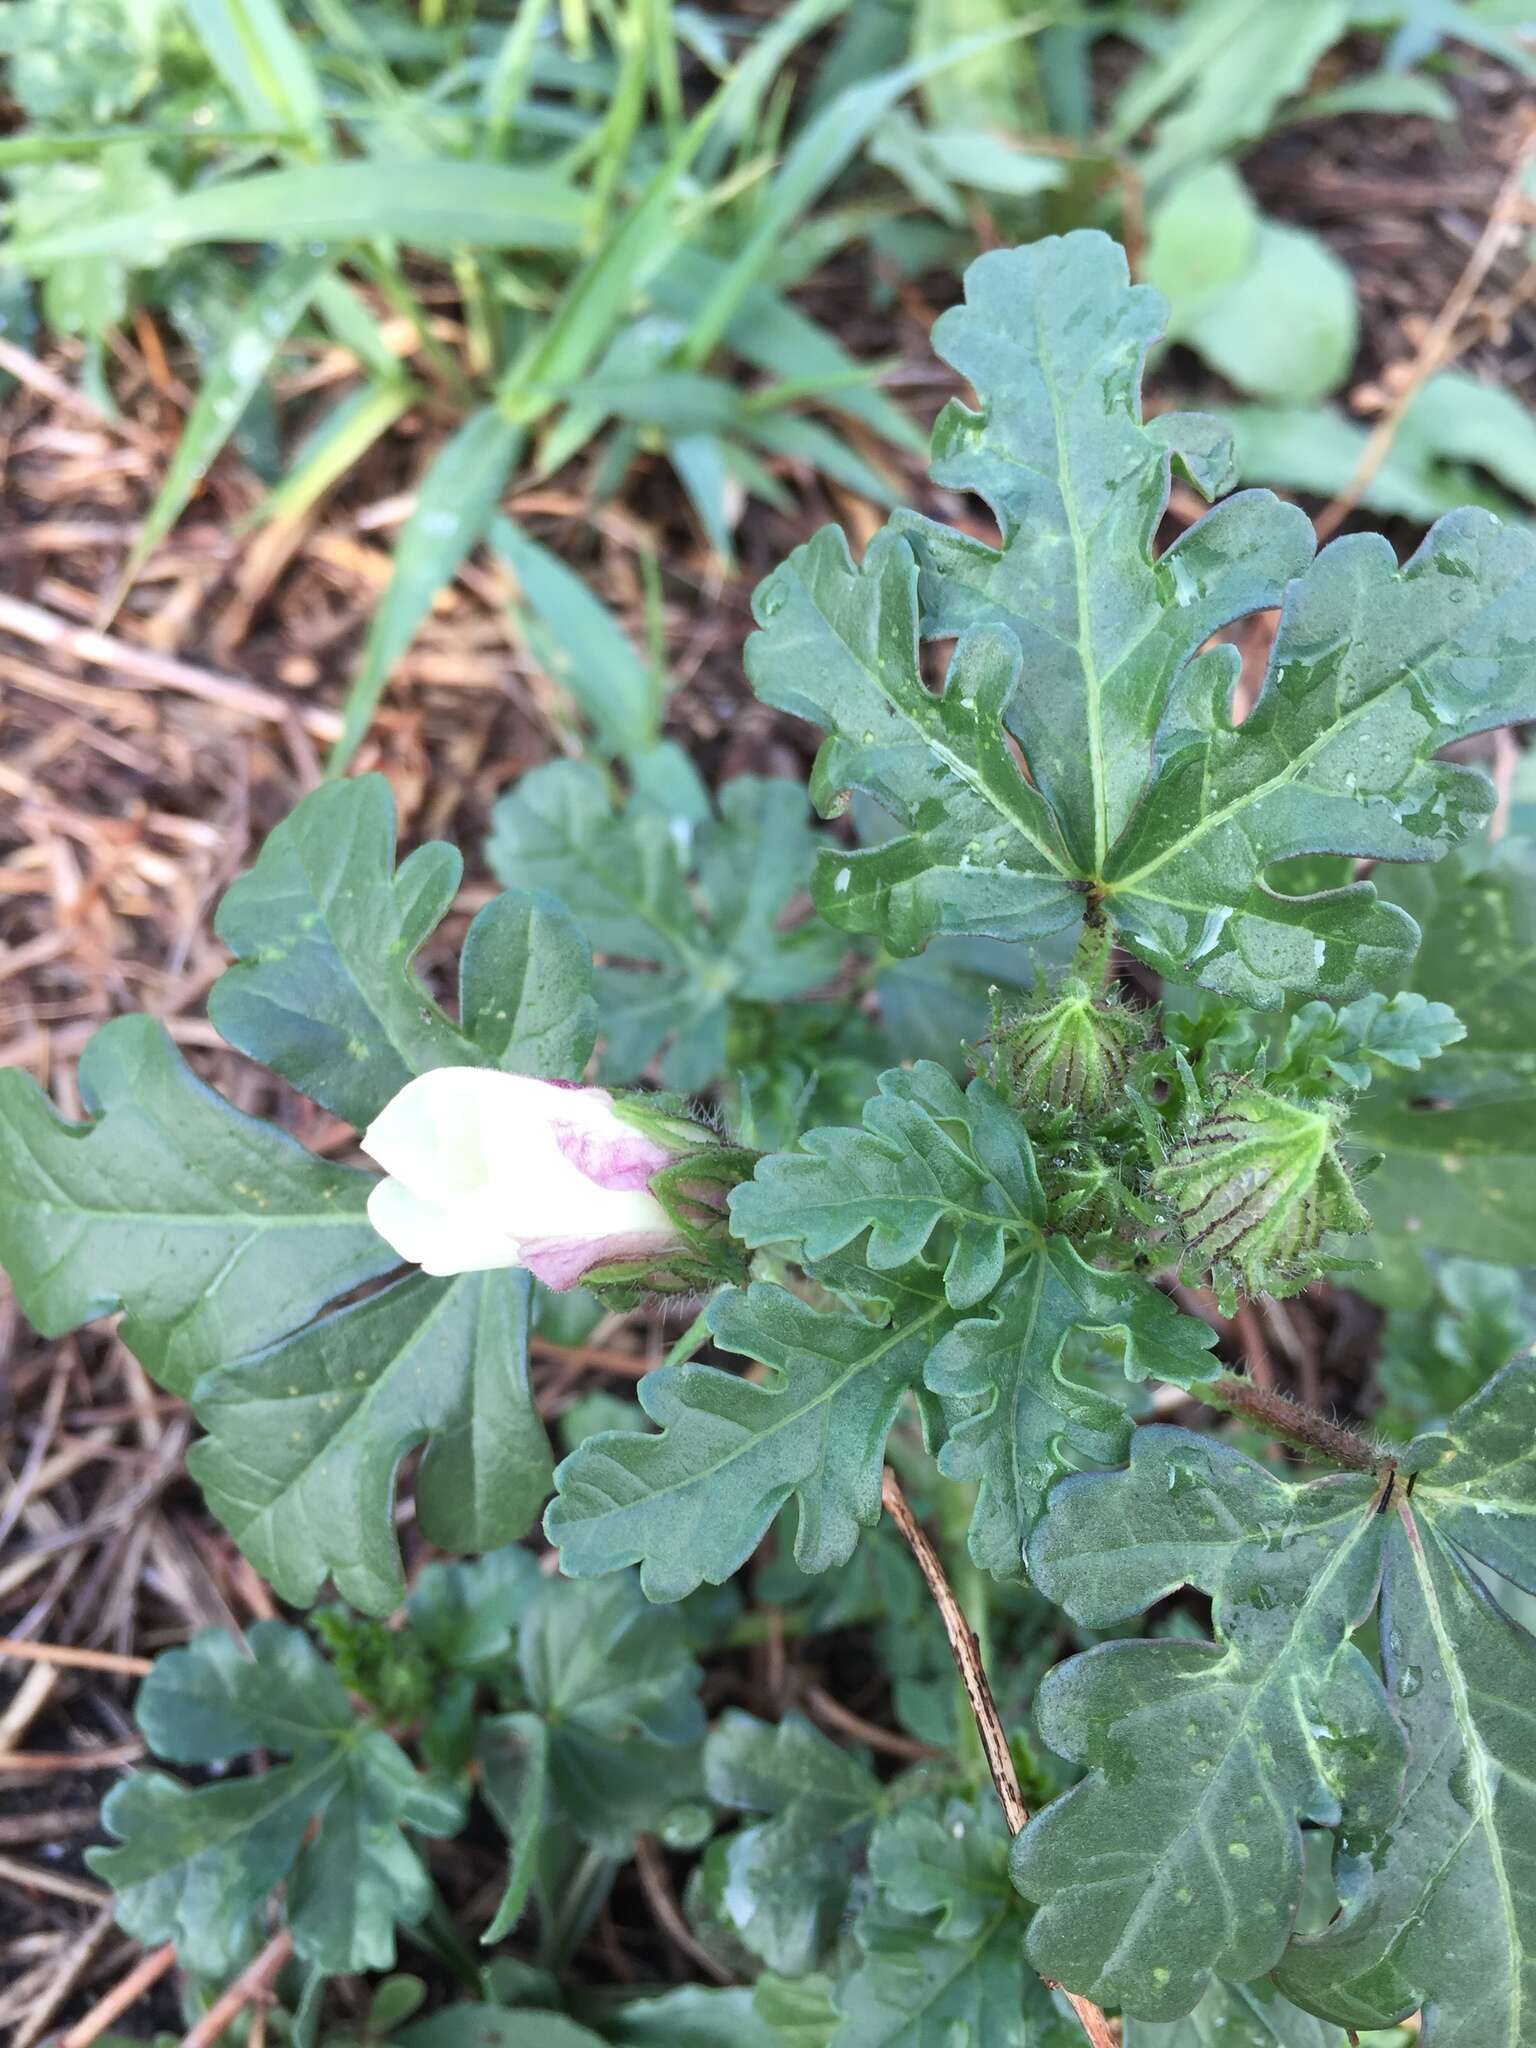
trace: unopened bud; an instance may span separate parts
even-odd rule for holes
[[[1327,1232],[1354,1233],[1369,1227],[1369,1219],[1336,1152],[1336,1119],[1325,1110],[1302,1106],[1236,1081],[1153,1176],[1153,1191],[1173,1212],[1183,1244],[1183,1270],[1239,1280],[1248,1294],[1292,1292],[1315,1276],[1314,1259]]]
[[[1137,1013],[1120,1003],[1096,997],[1087,983],[1074,977],[1063,980],[1053,1001],[1001,1019],[991,1035],[998,1081],[1022,1114],[1042,1105],[1053,1111],[1074,1111],[1090,1117],[1102,1111],[1124,1086],[1133,1058],[1145,1045],[1146,1029]]]

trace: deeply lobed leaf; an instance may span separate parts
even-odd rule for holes
[[[1127,1471],[1063,1481],[1029,1546],[1030,1571],[1041,1589],[1086,1625],[1104,1628],[1187,1583],[1211,1594],[1217,1641],[1107,1642],[1053,1671],[1038,1696],[1038,1725],[1052,1749],[1090,1767],[1088,1776],[1031,1822],[1015,1849],[1014,1881],[1040,1904],[1028,1937],[1035,1966],[1088,1995],[1147,2019],[1172,2019],[1194,2007],[1212,1976],[1241,1980],[1266,1973],[1283,1953],[1301,1887],[1301,1820],[1334,1826],[1345,1809],[1382,1816],[1395,1804],[1405,1767],[1402,1740],[1378,1681],[1351,1637],[1375,1598],[1382,1533],[1369,1477],[1293,1483],[1214,1441],[1158,1427],[1137,1431]]]
[[[238,958],[209,994],[209,1013],[224,1038],[360,1129],[412,1078],[443,1065],[490,1065],[575,1078],[590,1054],[595,1023],[585,945],[557,904],[511,892],[484,907],[469,928],[461,960],[461,1027],[447,1019],[412,970],[412,960],[453,903],[463,859],[447,844],[430,841],[395,868],[394,796],[382,775],[321,786],[268,836],[255,866],[232,886],[221,902],[215,928]]]
[[[528,1385],[527,1336],[530,1285],[527,1274],[508,1270],[437,1279],[416,1274],[331,1314],[279,1342],[204,1374],[193,1391],[194,1411],[209,1435],[189,1453],[189,1464],[212,1509],[281,1597],[300,1604],[313,1600],[328,1575],[346,1600],[370,1613],[388,1613],[405,1593],[391,1505],[400,1461],[409,1449],[427,1443],[415,1486],[416,1516],[427,1539],[457,1552],[490,1550],[526,1534],[547,1495],[552,1460]]]
[[[774,1004],[801,995],[834,978],[842,945],[812,921],[782,930],[783,912],[810,872],[812,841],[802,793],[789,781],[743,776],[723,785],[716,817],[706,807],[690,829],[657,805],[638,800],[616,813],[601,772],[590,763],[566,761],[535,769],[497,804],[487,856],[505,882],[549,891],[561,900],[606,962],[597,981],[605,1041],[604,1070],[609,1079],[634,1079],[659,1051],[667,1086],[700,1090],[728,1071],[728,1035],[732,1003]]]
[[[391,1506],[400,1459],[425,1443],[415,1499],[424,1532],[450,1549],[488,1550],[525,1534],[546,1496],[551,1460],[527,1381],[528,1276],[513,1270],[435,1280],[417,1274],[314,1320],[320,1310],[399,1263],[365,1216],[374,1177],[315,1157],[272,1128],[238,1113],[190,1075],[160,1025],[145,1017],[115,1020],[90,1041],[79,1068],[87,1125],[68,1125],[22,1073],[0,1074],[0,1253],[31,1319],[51,1335],[122,1307],[124,1336],[163,1386],[188,1395],[211,1434],[190,1456],[214,1509],[285,1598],[310,1601],[328,1574],[359,1607],[388,1612],[404,1592]],[[319,788],[270,835],[255,866],[226,896],[219,928],[241,957],[214,988],[211,1008],[230,1040],[351,1122],[365,1125],[408,1080],[441,1065],[484,1065],[572,1080],[583,1071],[596,1033],[589,948],[565,910],[550,897],[509,890],[479,911],[461,949],[457,1025],[431,999],[410,963],[452,901],[462,863],[448,846],[425,845],[395,869],[392,797],[381,776]]]
[[[733,1229],[749,1245],[789,1250],[846,1309],[817,1308],[770,1282],[719,1295],[707,1315],[716,1346],[771,1368],[766,1379],[742,1379],[708,1364],[665,1367],[640,1383],[640,1400],[658,1433],[607,1432],[587,1440],[560,1466],[545,1528],[576,1577],[638,1563],[650,1598],[677,1598],[740,1567],[786,1502],[796,1503],[795,1559],[808,1572],[843,1563],[879,1513],[883,1443],[909,1390],[919,1395],[948,1473],[981,1481],[970,1541],[975,1559],[1001,1578],[1020,1577],[1023,1541],[1051,1480],[1082,1457],[1120,1457],[1130,1428],[1126,1408],[1079,1370],[1096,1351],[1116,1355],[1130,1380],[1156,1375],[1186,1386],[1203,1373],[1211,1334],[1135,1275],[1090,1268],[1063,1237],[1047,1233],[1044,1200],[1024,1124],[979,1077],[964,1090],[933,1062],[884,1075],[859,1131],[812,1131],[797,1152],[769,1156],[731,1197]]]
[[[979,411],[952,402],[935,428],[933,474],[940,483],[979,494],[998,520],[999,544],[901,514],[855,569],[841,535],[825,529],[761,585],[747,667],[760,696],[828,728],[812,787],[821,809],[839,808],[849,786],[868,792],[902,828],[879,847],[820,855],[814,896],[828,920],[909,954],[942,932],[1028,940],[1061,928],[1096,902],[1124,941],[1157,966],[1262,1007],[1297,992],[1360,996],[1412,955],[1414,926],[1364,882],[1305,898],[1278,893],[1266,871],[1294,855],[1333,851],[1393,861],[1438,858],[1490,807],[1487,779],[1431,758],[1448,742],[1536,710],[1526,653],[1536,632],[1536,537],[1474,510],[1444,518],[1402,570],[1379,538],[1350,535],[1317,556],[1305,515],[1259,491],[1230,497],[1153,560],[1173,460],[1209,495],[1225,481],[1231,451],[1216,423],[1181,415],[1140,418],[1141,365],[1164,317],[1157,293],[1128,284],[1123,254],[1101,234],[1083,231],[982,257],[967,274],[967,301],[940,320],[934,342],[979,394]],[[1280,603],[1282,618],[1260,700],[1240,726],[1230,721],[1236,650],[1202,645],[1233,618]],[[942,691],[929,693],[918,662],[920,635],[958,636]]]
[[[70,1125],[21,1070],[0,1071],[0,1256],[26,1315],[47,1336],[123,1308],[123,1338],[166,1389],[185,1394],[204,1368],[292,1330],[342,1291],[388,1270],[397,1260],[365,1217],[371,1176],[314,1157],[285,1135],[236,1110],[194,1077],[158,1021],[135,1015],[106,1024],[87,1045],[79,1066],[80,1093],[90,1121]]]
[[[1109,1464],[1126,1454],[1133,1422],[1125,1401],[1085,1367],[1106,1355],[1119,1364],[1123,1381],[1158,1380],[1187,1387],[1208,1373],[1212,1332],[1135,1275],[1108,1273],[1089,1266],[1065,1239],[1052,1238],[993,1294],[981,1315],[958,1321],[938,1340],[924,1368],[924,1383],[943,1403],[947,1434],[938,1459],[943,1473],[978,1487],[968,1542],[972,1559],[999,1579],[1021,1579],[1025,1541],[1054,1479],[1076,1466]]]
[[[903,1809],[878,1824],[868,1855],[873,1892],[856,1917],[855,1931],[864,1959],[837,1989],[836,2000],[841,2019],[830,2048],[948,2048],[955,2040],[996,2048],[1066,2048],[1080,2034],[1074,2022],[1054,2010],[1049,1993],[1029,1968],[1021,1944],[1025,1913],[1007,1880],[1007,1836],[994,1803],[981,1809],[955,1800],[942,1809],[929,1801]]]
[[[547,1725],[549,1785],[560,1812],[584,1838],[620,1855],[629,1853],[635,1833],[657,1825],[670,1804],[699,1793],[699,1748],[706,1727],[698,1696],[701,1674],[690,1653],[683,1618],[676,1609],[655,1610],[642,1598],[633,1577],[626,1575],[595,1586],[546,1581],[523,1615],[518,1640],[519,1667],[530,1704]]]
[[[1536,1681],[1536,1642],[1490,1596],[1485,1575],[1536,1585],[1536,1362],[1518,1359],[1381,1475],[1287,1481],[1227,1448],[1176,1430],[1140,1431],[1127,1470],[1064,1481],[1029,1544],[1035,1578],[1085,1625],[1103,1628],[1185,1583],[1211,1592],[1217,1642],[1103,1643],[1055,1671],[1040,1694],[1040,1730],[1056,1750],[1089,1766],[1087,1777],[1033,1820],[1015,1846],[1014,1880],[1041,1905],[1028,1936],[1035,1964],[1091,1995],[1119,2000],[1135,2019],[1172,2020],[1196,2006],[1213,1976],[1245,1980],[1272,1969],[1285,1998],[1343,2027],[1385,2026],[1421,2009],[1426,2046],[1521,2039],[1536,1988],[1536,1865],[1529,1852],[1536,1745],[1525,1705]],[[1300,1893],[1302,1820],[1337,1829],[1334,1874],[1342,1909],[1323,1929],[1287,1944]],[[1383,1585],[1381,1679],[1352,1640]]]
[[[833,1742],[797,1713],[772,1726],[732,1709],[717,1722],[705,1745],[705,1778],[711,1797],[722,1806],[764,1817],[740,1828],[724,1842],[724,1910],[735,1935],[771,1968],[798,1977],[817,1967],[835,1936],[877,1815],[887,1803],[880,1783],[862,1761]]]
[[[397,1924],[419,1921],[432,1901],[426,1869],[401,1828],[442,1835],[462,1821],[459,1799],[419,1773],[382,1729],[359,1727],[336,1675],[300,1631],[265,1621],[250,1629],[244,1651],[224,1629],[209,1629],[158,1662],[141,1690],[136,1713],[155,1752],[184,1763],[224,1761],[260,1744],[293,1758],[259,1776],[190,1788],[157,1771],[138,1772],[114,1790],[103,1809],[103,1822],[119,1843],[89,1852],[90,1866],[114,1887],[120,1924],[144,1943],[174,1940],[185,1967],[213,1977],[229,1972],[253,1944],[259,1914],[275,1884],[288,1879],[287,1916],[297,1955],[327,1974],[391,1966]]]
[[[1381,885],[1421,924],[1425,940],[1407,978],[1408,987],[1429,1001],[1455,1005],[1467,1024],[1466,1038],[1439,1057],[1431,1075],[1378,1078],[1352,1122],[1351,1137],[1386,1156],[1368,1191],[1377,1235],[1368,1249],[1383,1262],[1381,1274],[1362,1284],[1384,1300],[1422,1299],[1429,1285],[1424,1259],[1438,1252],[1529,1265],[1536,1240],[1536,847],[1526,828],[1491,847],[1471,844],[1437,869],[1399,869]]]
[[[864,1107],[862,1131],[831,1129],[807,1133],[798,1152],[771,1155],[731,1196],[732,1231],[751,1249],[775,1243],[796,1249],[813,1265],[868,1234],[863,1256],[874,1274],[897,1270],[922,1257],[941,1224],[947,1225],[944,1294],[954,1308],[972,1308],[992,1293],[1001,1275],[1007,1244],[1038,1239],[1046,1208],[1024,1128],[982,1079],[962,1090],[946,1071],[927,1060],[880,1076],[878,1095]]]
[[[937,1289],[925,1299],[913,1288],[910,1315],[886,1328],[851,1313],[819,1312],[776,1285],[758,1282],[748,1289],[723,1291],[707,1313],[716,1342],[772,1369],[761,1383],[706,1365],[663,1367],[640,1382],[639,1399],[656,1433],[603,1432],[586,1440],[555,1472],[557,1492],[544,1524],[569,1576],[583,1577],[639,1562],[645,1592],[653,1601],[680,1599],[704,1582],[722,1583],[750,1556],[776,1514],[793,1497],[798,1507],[796,1557],[803,1570],[822,1570],[851,1556],[860,1531],[879,1517],[882,1447],[906,1390],[915,1383],[947,1304]]]

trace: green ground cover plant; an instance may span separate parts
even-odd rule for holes
[[[1141,375],[1169,312],[1103,232],[1078,230],[979,258],[934,344],[971,387],[934,428],[933,475],[986,508],[995,539],[898,509],[861,554],[827,527],[764,579],[745,667],[759,697],[823,733],[809,786],[747,775],[710,794],[666,748],[622,778],[602,756],[532,770],[498,804],[489,855],[504,888],[469,925],[454,999],[412,967],[458,888],[460,852],[432,842],[397,863],[392,799],[381,777],[327,782],[280,824],[217,913],[234,960],[208,1002],[223,1039],[351,1127],[386,1174],[314,1155],[201,1084],[153,1018],[118,1017],[86,1049],[74,1122],[19,1071],[0,1072],[0,1255],[24,1312],[47,1335],[120,1311],[122,1340],[205,1431],[188,1461],[212,1511],[285,1603],[345,1603],[166,1653],[136,1707],[155,1764],[113,1793],[95,1866],[141,1941],[174,1941],[204,2004],[278,1921],[292,1940],[274,2037],[338,2042],[326,1982],[423,1952],[457,1992],[423,2017],[424,1983],[386,1974],[360,2037],[370,2041],[1048,2048],[1120,2029],[1125,2048],[1221,2041],[1327,2048],[1417,2016],[1424,2048],[1527,2040],[1536,1994],[1531,1826],[1536,1374],[1530,1292],[1536,1126],[1530,792],[1519,780],[1496,838],[1488,776],[1444,749],[1536,715],[1536,536],[1482,506],[1445,514],[1405,563],[1370,532],[1318,548],[1301,511],[1235,480],[1231,435],[1204,415],[1142,412]],[[1329,1276],[1384,1306],[1382,1407],[1369,1434],[1292,1403],[1222,1363],[1196,1289],[1229,1314]],[[861,1628],[906,1739],[899,1768],[791,1712],[770,1724],[704,1694],[701,1671],[750,1643],[767,1604],[786,1628]],[[638,1301],[671,1302],[670,1355],[637,1389],[566,1411],[552,1447],[529,1388],[529,1335]],[[665,1854],[684,1875],[689,1937],[715,1978],[656,1995],[570,1969],[613,1887]],[[496,1829],[505,1882],[467,1930],[435,1889],[427,1844],[468,1825]],[[1268,670],[1243,716],[1231,624],[1279,608]],[[396,1522],[402,1461],[415,1457],[414,1514],[444,1561],[405,1585]],[[1213,506],[1161,553],[1153,545],[1174,475]],[[554,1207],[584,1179],[593,1220]],[[523,1541],[541,1523],[557,1571]]]

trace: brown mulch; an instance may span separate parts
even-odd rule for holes
[[[219,1043],[202,1010],[225,956],[211,934],[211,907],[272,826],[319,777],[329,717],[343,697],[413,484],[443,426],[429,411],[408,417],[297,533],[240,536],[260,486],[235,458],[223,460],[110,626],[122,658],[85,662],[58,644],[96,621],[175,443],[186,395],[146,319],[116,338],[111,374],[121,420],[104,420],[74,392],[76,352],[56,343],[0,408],[0,598],[44,614],[51,647],[32,615],[0,609],[0,1064],[23,1067],[76,1116],[75,1061],[89,1033],[113,1014],[144,1009],[161,1018],[197,1069],[242,1107],[278,1117],[308,1143],[337,1144],[336,1127]],[[0,1633],[103,1653],[116,1669],[0,1661],[0,2035],[25,2048],[87,2009],[137,1962],[82,1862],[100,1799],[138,1748],[130,1708],[138,1661],[210,1623],[239,1627],[274,1610],[270,1597],[181,1476],[188,1424],[180,1404],[160,1395],[106,1325],[50,1345],[28,1332],[0,1285]],[[1369,413],[1456,282],[1498,188],[1523,88],[1497,66],[1473,60],[1455,87],[1465,115],[1459,138],[1421,120],[1336,121],[1288,130],[1255,153],[1245,169],[1268,210],[1321,230],[1355,271],[1365,320],[1354,403]],[[739,573],[721,575],[659,462],[641,467],[618,504],[594,506],[582,467],[512,495],[508,508],[584,575],[644,643],[642,557],[661,564],[667,653],[678,686],[667,721],[714,782],[745,769],[798,774],[809,757],[809,735],[755,703],[739,674],[752,587],[798,539],[833,518],[864,542],[881,515],[800,471],[782,472],[798,501],[793,519],[756,506],[743,524]],[[384,772],[397,796],[403,846],[445,835],[467,855],[461,900],[423,962],[430,978],[453,959],[466,920],[492,886],[478,851],[490,802],[527,767],[575,746],[572,711],[521,644],[508,615],[509,580],[482,555],[446,591],[396,677],[356,767]],[[927,329],[949,286],[899,287],[889,314],[871,315],[864,257],[851,253],[806,298],[860,352],[901,361],[890,385],[925,419],[953,386],[928,354]],[[1260,1369],[1312,1399],[1340,1397],[1370,1336],[1368,1311],[1337,1293],[1263,1312],[1226,1337]],[[1523,258],[1515,251],[1489,281],[1465,360],[1536,403],[1536,309],[1520,295]],[[613,1323],[580,1356],[545,1354],[539,1387],[552,1408],[583,1387],[629,1377],[655,1356],[655,1333]],[[135,2024],[177,2023],[167,1977],[133,2010]],[[912,501],[956,514],[910,462],[901,477]],[[292,388],[335,372],[334,353],[291,370]],[[643,1925],[648,1905],[632,1883],[619,1908]],[[1262,624],[1245,653],[1262,663]]]

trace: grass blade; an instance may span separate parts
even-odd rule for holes
[[[718,119],[701,156],[701,176],[712,181],[718,174],[732,148],[741,143],[755,126],[765,92],[781,73],[794,47],[848,11],[850,0],[796,0],[794,4],[766,22],[751,48],[727,81]]]
[[[246,526],[295,520],[304,516],[314,505],[419,398],[419,389],[398,375],[391,379],[369,381],[351,390],[326,412],[299,446],[288,473],[260,505]]]
[[[521,0],[516,13],[499,46],[483,86],[480,111],[484,129],[484,148],[486,155],[499,156],[514,126],[517,109],[527,84],[536,45],[548,7],[548,0]]]
[[[397,543],[391,579],[371,623],[360,666],[343,707],[343,728],[326,767],[329,775],[340,775],[365,735],[393,666],[404,654],[438,590],[451,580],[482,535],[523,443],[523,429],[484,406],[473,413],[439,451],[421,481],[414,510]]]
[[[795,140],[758,213],[752,231],[697,315],[681,355],[685,367],[700,368],[718,345],[749,291],[772,261],[788,227],[846,167],[881,117],[918,83],[947,66],[960,63],[1041,26],[1044,16],[1017,22],[1000,31],[958,39],[948,49],[874,77],[848,89],[821,110]]]
[[[769,287],[757,283],[749,288],[723,337],[730,348],[748,362],[779,377],[812,380],[822,393],[825,407],[861,421],[896,446],[925,456],[929,440],[883,392],[858,384],[857,376],[872,366],[862,365],[825,329]],[[683,246],[652,285],[652,297],[664,310],[686,319],[717,289],[727,266],[701,249]]]
[[[734,566],[731,508],[732,480],[723,444],[717,435],[700,432],[675,436],[667,442],[667,455],[703,528],[712,549],[727,568]]]
[[[528,643],[542,667],[574,700],[593,725],[603,750],[630,758],[647,751],[657,739],[663,687],[656,670],[640,656],[607,607],[592,595],[578,575],[510,519],[499,515],[490,522],[489,545],[518,578],[523,602],[521,621]]]
[[[543,390],[530,398],[526,385],[563,386],[577,379],[606,345],[631,308],[634,293],[672,256],[680,238],[671,212],[680,183],[717,124],[742,97],[760,92],[777,59],[773,36],[765,35],[690,121],[652,177],[637,204],[576,277],[544,334],[510,366],[497,386],[498,401],[507,415],[532,424],[557,402]],[[818,5],[831,6],[831,0],[804,0],[791,13],[809,22]]]
[[[748,415],[742,428],[760,448],[803,462],[812,469],[834,480],[875,504],[892,507],[900,502],[900,492],[840,437],[815,420],[785,413]]]
[[[403,175],[380,163],[362,159],[253,174],[179,195],[174,200],[10,245],[9,260],[26,269],[46,269],[67,258],[108,255],[141,267],[162,260],[177,249],[202,242],[342,242],[385,236],[408,246],[451,254],[459,248],[559,249],[576,247],[581,238],[585,201],[569,183],[545,173],[454,159],[412,161]]]
[[[186,420],[167,474],[144,521],[106,612],[109,619],[148,559],[177,521],[200,482],[236,428],[245,409],[264,382],[278,352],[303,313],[329,259],[305,252],[290,254],[275,264],[231,323],[208,367],[196,400]]]
[[[209,57],[248,120],[257,126],[275,120],[287,134],[320,151],[325,143],[324,109],[318,80],[307,53],[275,0],[185,0],[185,9]]]

